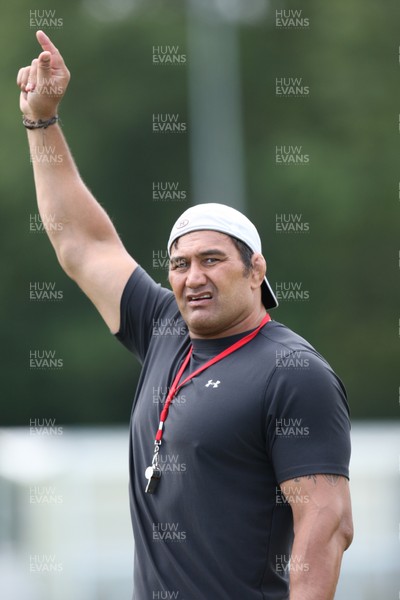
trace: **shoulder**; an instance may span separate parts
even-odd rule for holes
[[[168,318],[181,323],[182,319],[173,292],[155,281],[140,265],[132,274],[125,287],[121,300],[121,319],[124,320],[124,315],[129,314],[141,323],[146,322],[148,327],[150,323],[155,323],[159,319],[164,319]]]
[[[128,280],[124,289],[122,296],[122,302],[124,303],[139,302],[143,300],[144,295],[149,295],[158,297],[162,300],[171,302],[175,300],[172,291],[162,287],[160,283],[155,282],[153,278],[140,266],[138,266]]]
[[[272,320],[261,332],[262,346],[262,353],[268,356],[268,360],[273,363],[268,383],[269,393],[274,389],[284,394],[295,391],[314,396],[318,392],[326,394],[329,389],[332,393],[339,394],[342,398],[346,398],[346,393],[344,385],[325,358],[305,339],[284,325]]]
[[[167,289],[156,283],[144,269],[138,266],[129,279],[122,294],[120,310],[120,329],[116,335],[117,339],[123,343],[129,350],[133,351],[143,360],[152,341],[159,341],[167,336],[172,337],[178,331],[183,331],[182,319],[172,291]]]
[[[318,366],[332,370],[327,360],[313,347],[311,343],[288,327],[276,321],[271,321],[260,333],[264,348],[267,352],[275,354],[276,362],[277,367],[287,366],[296,364],[300,367],[302,363],[306,364],[313,363],[313,365]]]
[[[317,353],[314,347],[304,338],[283,324],[272,319],[261,331],[260,334],[264,340],[265,340],[271,345],[283,348],[287,348],[288,352],[298,350],[308,350]]]

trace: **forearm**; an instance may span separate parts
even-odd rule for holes
[[[32,60],[31,65],[20,69],[17,76],[17,84],[20,88],[20,110],[28,121],[24,125],[37,127],[27,129],[34,174],[39,210],[44,226],[55,249],[61,265],[74,278],[81,270],[90,252],[92,257],[108,255],[121,250],[122,245],[110,219],[86,187],[80,177],[59,124],[42,125],[57,115],[60,102],[66,91],[70,78],[70,74],[59,51],[44,32],[38,30],[36,37],[43,50],[37,59]]]
[[[74,263],[82,258],[79,254],[88,242],[120,242],[115,229],[106,213],[95,199],[82,181],[63,134],[58,124],[54,124],[45,129],[27,130],[39,211],[42,221],[61,263],[66,270],[73,269]]]
[[[290,573],[290,600],[333,600],[340,570],[341,561],[346,545],[346,541],[339,528],[331,529],[327,523],[324,527],[317,518],[312,518],[303,523],[295,535],[291,556]]]

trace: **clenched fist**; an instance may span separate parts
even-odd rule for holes
[[[17,85],[21,88],[20,101],[20,108],[25,117],[34,121],[50,119],[57,114],[59,103],[64,95],[70,79],[70,74],[61,55],[48,36],[42,31],[38,31],[36,34],[37,39],[43,50],[38,57],[33,60],[30,66],[23,67],[19,70],[17,78]]]

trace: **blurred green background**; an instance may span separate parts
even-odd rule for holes
[[[283,301],[272,316],[304,336],[325,356],[347,386],[353,419],[398,419],[399,393],[398,360],[400,310],[398,300],[399,252],[398,220],[399,208],[398,146],[399,140],[399,31],[394,0],[388,0],[384,7],[371,0],[353,0],[337,4],[310,0],[301,7],[297,2],[248,1],[255,14],[233,19],[228,2],[215,2],[218,9],[228,6],[224,19],[213,15],[212,0],[202,2],[210,14],[201,27],[231,28],[237,38],[242,111],[243,149],[247,215],[258,225],[272,282],[300,282],[309,293],[308,301]],[[33,418],[54,418],[58,424],[128,423],[139,367],[135,360],[111,335],[85,297],[60,269],[45,233],[30,232],[30,216],[37,213],[32,173],[25,132],[21,124],[15,78],[19,67],[28,64],[40,52],[30,22],[30,10],[54,10],[64,23],[60,28],[43,27],[60,49],[73,76],[60,112],[65,133],[84,180],[111,216],[128,250],[156,280],[166,284],[167,270],[153,265],[154,254],[164,251],[171,224],[195,199],[192,192],[191,127],[188,74],[191,58],[188,46],[188,7],[184,1],[57,1],[35,4],[22,0],[2,6],[0,48],[2,83],[0,182],[2,237],[1,267],[2,337],[2,396],[1,425],[27,425]],[[188,134],[152,134],[152,113],[177,113],[188,126]],[[187,56],[187,64],[173,67],[152,65],[153,45],[177,45]],[[275,163],[275,146],[300,144],[310,157],[309,165],[283,166]],[[311,92],[304,98],[282,98],[275,94],[275,78],[301,77]],[[152,198],[153,181],[175,181],[188,194],[185,201],[156,202]],[[52,351],[63,361],[63,369],[42,371],[29,368],[29,353],[34,349]],[[276,9],[300,9],[309,20],[309,27],[286,30],[275,25]],[[50,282],[63,294],[58,302],[30,301],[29,290],[31,282]],[[309,226],[308,233],[281,233],[276,230],[276,215],[299,215]],[[230,197],[200,199],[230,203]]]

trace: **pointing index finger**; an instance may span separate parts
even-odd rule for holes
[[[44,51],[49,51],[52,55],[59,54],[59,52],[50,39],[42,30],[40,30],[36,32],[36,36],[39,43]]]

